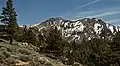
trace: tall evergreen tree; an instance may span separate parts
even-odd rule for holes
[[[18,24],[17,25],[17,20],[16,16],[17,16],[15,9],[13,6],[13,0],[7,0],[6,2],[6,6],[2,8],[2,13],[0,14],[2,14],[1,18],[1,22],[8,26],[8,33],[10,36],[10,43],[12,43],[12,41],[16,32],[17,32]]]

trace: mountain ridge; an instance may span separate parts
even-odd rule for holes
[[[68,20],[58,17],[54,17],[56,18],[49,18],[49,19],[38,24],[36,24],[29,27],[34,28],[40,32],[42,29],[46,29],[47,27],[45,26],[57,26],[57,29],[61,31],[62,32],[62,36],[71,41],[74,40],[80,42],[85,39],[87,40],[91,40],[93,38],[100,38],[104,39],[105,38],[109,38],[111,40],[114,35],[119,31],[120,31],[120,27],[119,26],[115,26],[111,24],[107,23],[106,24],[103,20],[95,18],[87,18],[75,20]]]

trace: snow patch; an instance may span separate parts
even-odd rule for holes
[[[88,19],[85,19],[86,22]]]
[[[90,33],[95,33],[93,31]]]
[[[115,28],[117,32],[119,31],[118,27]]]
[[[62,21],[64,20],[60,20],[60,24]]]
[[[76,35],[74,35],[75,38],[79,40],[80,38],[80,36]]]
[[[22,25],[18,26],[21,27],[25,27]]]
[[[109,26],[109,28],[113,34],[114,31],[113,26]]]
[[[89,40],[91,40],[90,36],[88,39]]]
[[[102,37],[103,40],[105,37]]]
[[[64,27],[67,27],[68,26],[68,22],[67,21],[64,25]]]
[[[33,27],[39,25],[39,23],[37,24],[35,24],[29,27]]]
[[[78,20],[75,24],[74,22],[74,26],[77,26],[81,24]]]
[[[99,25],[101,24],[96,23],[95,25],[94,23],[94,29],[96,33],[96,34],[100,34],[103,27],[104,26]]]
[[[106,24],[107,29],[109,26],[109,24]]]
[[[45,28],[47,27],[42,27],[38,29],[40,30],[38,31],[40,31]]]
[[[78,21],[73,25],[75,26],[74,29],[76,31],[83,31],[85,26],[82,24],[83,23]]]
[[[64,37],[70,37],[71,35],[72,34],[68,34]]]
[[[95,21],[98,21],[98,19],[95,19]]]
[[[66,22],[64,26],[66,27],[69,26],[71,28],[66,29],[65,32],[70,33],[72,33],[74,31],[78,32],[82,32],[83,31],[85,26],[80,22],[78,21],[74,23],[70,23],[68,26],[68,22],[67,24]]]
[[[60,26],[57,26],[58,30],[62,29],[60,27]]]

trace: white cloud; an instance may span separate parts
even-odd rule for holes
[[[83,5],[76,8],[75,11],[81,8],[83,8],[87,6],[89,6],[98,2],[102,0],[95,0],[93,1]]]
[[[86,11],[84,12],[78,12],[72,16],[74,16],[74,18],[80,18],[81,17],[91,15],[96,13],[93,11]]]
[[[120,13],[119,10],[120,12],[120,8],[116,7],[112,7],[110,8],[106,8],[93,10],[81,12],[73,12],[75,13],[69,16],[73,16],[73,18],[89,18],[90,16],[90,18],[94,17],[98,18],[108,16],[115,15],[119,13]]]
[[[105,22],[112,23],[119,23],[120,21],[120,19],[116,19],[107,21]]]
[[[79,15],[80,14],[81,15],[92,14],[96,12],[90,11],[85,11],[84,12],[80,12],[76,13]]]
[[[93,1],[84,5],[83,5],[78,8],[81,8],[94,4],[100,1],[101,0],[96,0],[94,1]]]
[[[86,16],[84,17],[90,18],[94,18],[92,17],[98,18],[108,16],[114,15],[120,13],[120,12],[103,12],[105,13],[95,14],[97,15]]]
[[[95,0],[93,1],[88,3],[81,6],[79,6],[72,10],[67,12],[63,15],[62,14],[63,18],[65,16],[70,16],[70,14],[76,13],[76,11],[80,9],[94,4],[102,0]],[[89,12],[88,11],[88,13],[89,13]]]
[[[117,26],[120,26],[120,19],[112,19],[104,22],[108,23],[113,24]]]
[[[118,14],[120,14],[119,9],[120,11],[120,8],[118,7],[113,7],[115,6],[111,7],[106,7],[108,8],[104,7],[106,8],[103,7],[102,9],[100,8],[94,8],[91,10],[92,9],[88,10],[84,10],[84,11],[80,9],[82,8],[90,6],[98,3],[102,1],[103,0],[92,0],[92,2],[87,2],[89,3],[85,2],[87,3],[81,6],[79,6],[69,12],[68,12],[61,16],[71,19],[76,20],[76,19],[89,18],[100,18],[105,19],[106,17],[110,20],[105,22],[107,22],[115,24],[119,24],[120,20],[118,20],[118,18],[117,20],[113,18],[111,19],[108,17],[114,16]],[[117,19],[117,15],[116,17]]]

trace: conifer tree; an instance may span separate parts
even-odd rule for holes
[[[8,29],[8,33],[10,36],[10,43],[12,43],[12,41],[16,32],[17,32],[18,24],[17,25],[17,20],[16,16],[17,16],[15,9],[13,6],[13,0],[7,0],[6,2],[6,6],[2,8],[2,13],[0,14],[2,14],[1,18],[1,22],[5,24],[5,26],[6,24],[8,28],[7,31]]]

